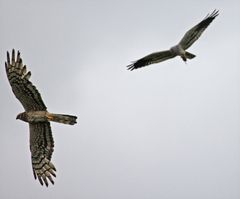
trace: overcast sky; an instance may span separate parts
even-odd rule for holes
[[[0,63],[1,119],[0,142],[0,199],[51,198],[118,199],[240,199],[240,63],[239,59],[240,49],[239,0],[203,0],[199,1],[185,0],[180,1],[142,0],[101,1],[47,0],[38,1],[30,0],[0,0]],[[6,76],[4,65],[6,58],[6,51],[13,49],[20,50],[24,62],[32,73],[31,80],[40,92],[50,112],[78,115],[78,125],[70,126],[52,123],[52,129],[55,142],[55,146],[52,160],[57,169],[57,177],[53,186],[43,187],[33,178],[29,145],[29,125],[14,118],[23,108],[12,92]],[[220,14],[205,31],[201,38],[188,50],[197,56],[186,64],[178,57],[164,62],[133,71],[126,70],[126,65],[152,52],[168,49],[179,41],[187,30],[199,22],[213,9],[220,9]]]

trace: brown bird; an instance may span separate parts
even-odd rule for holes
[[[20,56],[20,52],[18,50],[16,61],[15,58],[15,52],[13,48],[12,52],[12,56],[11,60],[8,51],[7,54],[7,62],[5,62],[6,73],[13,92],[18,100],[20,101],[24,108],[25,112],[18,114],[16,118],[29,123],[30,131],[30,147],[32,163],[33,173],[36,180],[37,177],[42,186],[44,183],[47,187],[49,181],[54,184],[53,178],[51,177],[56,177],[56,169],[51,160],[52,155],[54,146],[54,142],[50,125],[50,121],[73,125],[76,121],[77,117],[75,116],[60,114],[53,114],[48,112],[39,92],[29,79],[31,75],[30,71],[27,72],[26,65],[23,65],[22,60]]]

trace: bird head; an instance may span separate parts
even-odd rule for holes
[[[23,121],[27,122],[27,116],[26,112],[21,112],[23,113],[19,113],[16,118],[17,119],[19,119]]]

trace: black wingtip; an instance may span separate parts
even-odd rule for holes
[[[7,63],[10,64],[10,56],[8,50],[7,53]]]
[[[204,19],[208,19],[208,18],[213,20],[215,18],[219,15],[219,10],[215,9],[214,10],[211,14],[209,12],[207,15]]]
[[[134,64],[131,64],[127,66],[127,70],[130,70],[131,71],[135,69],[134,66]]]
[[[20,53],[21,52],[17,51],[17,62],[22,61],[21,56],[20,58]]]
[[[41,185],[43,186],[44,184],[40,176],[38,176],[38,179]]]
[[[204,30],[219,14],[219,10],[217,10],[215,9],[212,13],[207,15],[197,26],[197,30],[196,28],[197,31],[202,29]]]
[[[127,70],[134,71],[132,70],[136,69],[135,63],[137,62],[135,61],[133,61],[132,64],[130,64],[126,66],[127,68]]]
[[[214,18],[218,16],[219,14],[219,10],[215,9],[214,10],[211,14],[210,16]]]
[[[12,61],[14,59],[15,61],[15,49],[12,49]]]
[[[15,61],[15,50],[13,47],[12,52],[12,61]],[[10,65],[10,54],[8,50],[7,53],[7,61]],[[20,53],[18,50],[17,54],[17,58],[19,56],[20,58]]]

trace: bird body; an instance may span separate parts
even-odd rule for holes
[[[19,114],[18,114],[16,119],[19,119],[26,122],[31,123],[45,122],[49,122],[51,121],[65,124],[69,124],[72,125],[76,123],[76,121],[77,117],[75,116],[68,115],[62,114],[58,114],[50,113],[47,111],[30,111],[28,112],[23,112]]]
[[[170,52],[174,55],[176,56],[180,56],[183,60],[184,61],[185,61],[186,63],[187,59],[191,59],[195,57],[197,55],[195,55],[184,50],[182,46],[179,44],[177,45],[176,45],[170,48]]]

